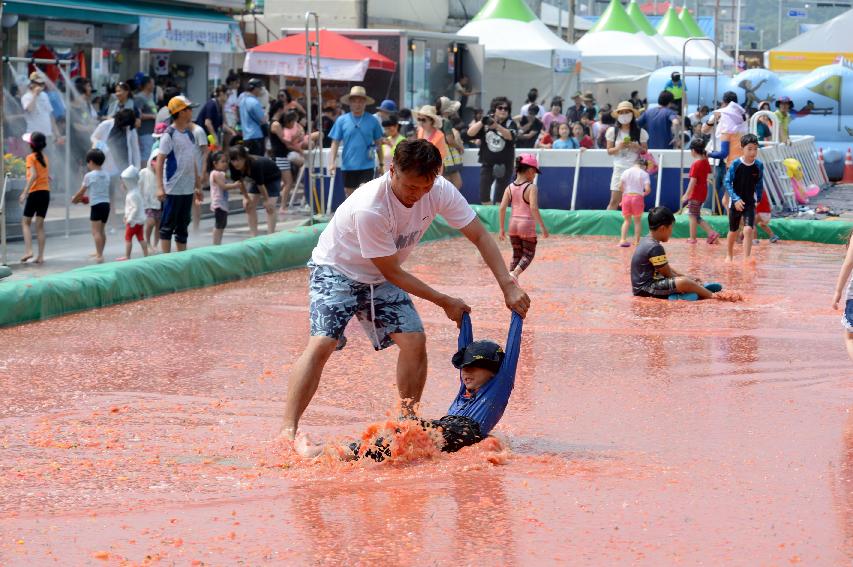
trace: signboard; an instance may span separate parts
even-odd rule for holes
[[[139,47],[143,49],[178,51],[232,53],[245,51],[242,35],[236,22],[232,24],[181,19],[147,17],[143,15],[140,19],[139,34]]]
[[[94,25],[61,21],[45,20],[44,36],[47,43],[54,44],[94,44]]]
[[[803,10],[790,9],[787,13],[788,17],[797,18],[806,18],[807,16],[807,12]]]

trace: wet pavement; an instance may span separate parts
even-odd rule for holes
[[[843,345],[839,313],[831,310],[831,294],[844,251],[840,246],[784,242],[758,245],[756,265],[724,264],[721,247],[675,241],[666,245],[673,266],[743,293],[744,302],[672,302],[630,297],[628,269],[631,249],[618,249],[614,239],[555,237],[541,241],[535,261],[521,277],[532,298],[515,390],[493,441],[432,459],[401,463],[300,461],[285,444],[275,442],[291,365],[307,341],[306,270],[297,270],[0,330],[0,564],[5,565],[451,565],[635,564],[640,565],[841,565],[853,562],[853,373]],[[341,441],[355,437],[395,406],[394,349],[374,354],[358,325],[351,325],[347,349],[334,355],[301,426],[316,438]],[[470,301],[476,337],[504,340],[510,317],[484,265],[468,242],[461,239],[420,246],[407,265],[434,286]],[[449,362],[457,332],[438,307],[416,300],[428,333],[430,368],[421,414],[440,418],[455,394],[458,379]]]

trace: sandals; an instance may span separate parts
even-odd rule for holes
[[[713,244],[717,242],[719,238],[719,233],[715,232],[710,233],[707,238],[707,243],[709,244]]]
[[[33,254],[29,254],[22,257],[21,256],[20,263],[22,263],[22,264],[27,262],[31,259],[33,258]]]

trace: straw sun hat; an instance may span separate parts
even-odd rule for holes
[[[434,128],[439,129],[442,125],[442,117],[438,115],[435,107],[430,105],[423,106],[415,112],[416,118],[424,117],[429,119],[433,122]]]
[[[342,97],[341,98],[341,103],[349,105],[350,98],[355,97],[359,97],[365,99],[367,105],[371,105],[375,103],[375,100],[368,96],[363,86],[356,85],[352,87],[350,93]]]
[[[623,111],[628,110],[634,113],[635,118],[639,117],[639,111],[634,108],[633,104],[629,101],[621,101],[617,106],[615,110],[613,110],[611,114],[614,118],[618,118],[618,114]]]

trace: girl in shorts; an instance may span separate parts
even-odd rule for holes
[[[639,158],[632,167],[622,173],[620,180],[620,186],[622,194],[621,202],[622,214],[624,218],[621,230],[620,248],[631,246],[627,239],[630,221],[633,217],[634,231],[634,242],[635,246],[639,243],[642,229],[642,216],[644,212],[644,199],[651,192],[649,175],[646,170],[647,166],[646,160]]]
[[[848,354],[853,360],[853,280],[851,280],[851,274],[853,271],[853,232],[851,232],[847,246],[846,255],[837,281],[833,303],[833,308],[838,310],[842,295],[846,287],[846,299],[844,311],[842,318],[842,323],[845,329],[845,342]]]
[[[213,233],[213,245],[221,244],[222,236],[227,225],[228,212],[229,208],[228,201],[228,191],[234,189],[240,189],[245,199],[247,195],[241,181],[229,182],[226,174],[229,166],[228,159],[223,151],[218,151],[212,154],[209,181],[211,196],[210,208],[214,215],[215,223]]]
[[[46,146],[46,136],[40,132],[32,132],[23,136],[24,141],[30,145],[32,151],[26,158],[26,176],[27,184],[20,196],[20,204],[24,206],[22,224],[22,229],[25,245],[25,251],[20,263],[25,263],[33,257],[32,246],[32,224],[34,216],[36,229],[38,246],[38,254],[35,260],[36,265],[44,262],[45,237],[44,220],[49,206],[50,196],[48,162],[43,152]]]
[[[499,237],[503,242],[506,238],[505,219],[507,206],[511,206],[511,214],[509,232],[513,255],[509,268],[511,274],[515,279],[528,267],[534,258],[537,244],[536,224],[540,226],[544,239],[550,235],[541,217],[538,205],[538,189],[533,182],[539,171],[537,158],[530,154],[524,154],[516,158],[516,179],[505,190],[499,209],[500,232]]]

